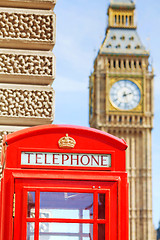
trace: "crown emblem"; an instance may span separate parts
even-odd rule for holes
[[[76,142],[73,138],[68,136],[68,134],[66,134],[66,136],[59,139],[58,143],[60,148],[69,149],[71,149],[75,147]]]

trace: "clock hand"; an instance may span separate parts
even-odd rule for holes
[[[123,97],[125,97],[132,94],[131,92],[129,93],[125,93],[124,91]]]
[[[131,92],[127,94],[125,95],[131,95],[133,93]]]

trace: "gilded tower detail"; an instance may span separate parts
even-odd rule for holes
[[[55,44],[55,40],[56,18],[53,10],[57,0],[1,0],[0,3],[0,146],[1,144],[4,133],[7,134],[26,127],[51,123],[54,119],[54,91],[51,85],[55,77],[55,58],[52,50]]]
[[[137,29],[134,18],[135,8],[135,3],[131,0],[111,0],[108,10],[108,26],[106,30],[106,35],[94,63],[94,70],[90,77],[89,90],[90,99],[89,106],[89,118],[90,126],[112,134],[125,139],[129,147],[127,153],[126,168],[128,173],[130,186],[129,190],[130,212],[130,240],[152,240],[156,239],[152,221],[152,169],[151,146],[152,142],[151,133],[153,126],[153,82],[154,74],[149,64],[149,53],[142,44],[137,33]]]

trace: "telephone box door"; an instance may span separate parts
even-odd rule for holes
[[[118,240],[118,183],[115,181],[80,181],[58,180],[33,180],[15,179],[15,206],[14,229],[13,239],[16,240]]]

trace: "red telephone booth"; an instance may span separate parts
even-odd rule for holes
[[[9,135],[4,138],[2,153],[3,174],[1,184],[1,220],[0,239],[3,240],[128,240],[128,189],[127,174],[125,171],[125,149],[128,147],[124,141],[106,133],[89,128],[70,126],[52,125],[29,128]]]

